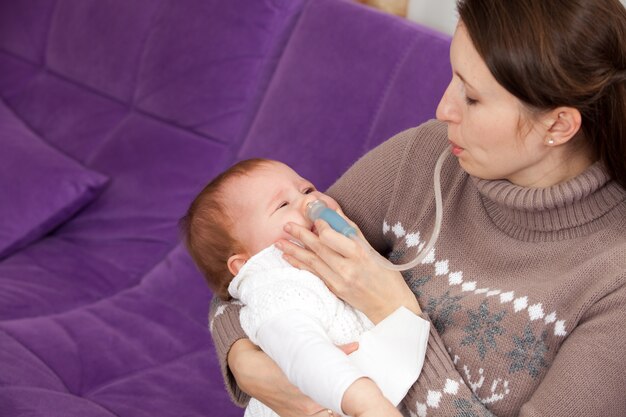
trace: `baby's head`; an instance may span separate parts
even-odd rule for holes
[[[284,227],[289,221],[312,229],[314,224],[305,216],[306,204],[317,199],[323,200],[330,208],[338,208],[337,202],[317,191],[311,183],[301,177],[289,167],[281,162],[264,159],[250,159],[239,162],[218,176],[207,185],[192,202],[186,214],[179,223],[184,241],[194,261],[205,277],[213,293],[225,300],[229,300],[228,285],[249,258],[280,239],[288,239],[292,237],[284,231]]]

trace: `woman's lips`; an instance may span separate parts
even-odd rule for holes
[[[464,149],[455,144],[454,142],[450,141],[451,151],[455,156],[458,156]]]

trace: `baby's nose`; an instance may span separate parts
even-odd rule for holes
[[[318,195],[317,197],[314,193],[310,193],[310,194],[305,195],[303,199],[302,200],[302,204],[301,211],[306,218],[306,216],[307,208],[309,204],[316,200],[318,200]]]

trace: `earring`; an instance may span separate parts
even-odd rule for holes
[[[548,138],[546,143],[549,145],[553,145],[555,144],[555,140],[552,138]]]

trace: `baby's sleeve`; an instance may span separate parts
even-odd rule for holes
[[[341,404],[344,393],[353,382],[362,377],[366,376],[360,369],[351,362],[346,354],[334,345],[319,322],[303,311],[293,310],[284,315],[277,316],[262,325],[257,332],[259,345],[279,366],[291,383],[295,385],[305,394],[324,407],[342,413]]]
[[[256,344],[276,362],[289,380],[305,394],[324,407],[340,412],[343,395],[347,388],[359,378],[365,376],[332,341],[328,334],[328,330],[333,322],[339,302],[329,291],[322,281],[308,272],[292,268],[271,271],[261,276],[257,274],[240,287],[243,304],[240,315],[242,327],[252,342]]]

